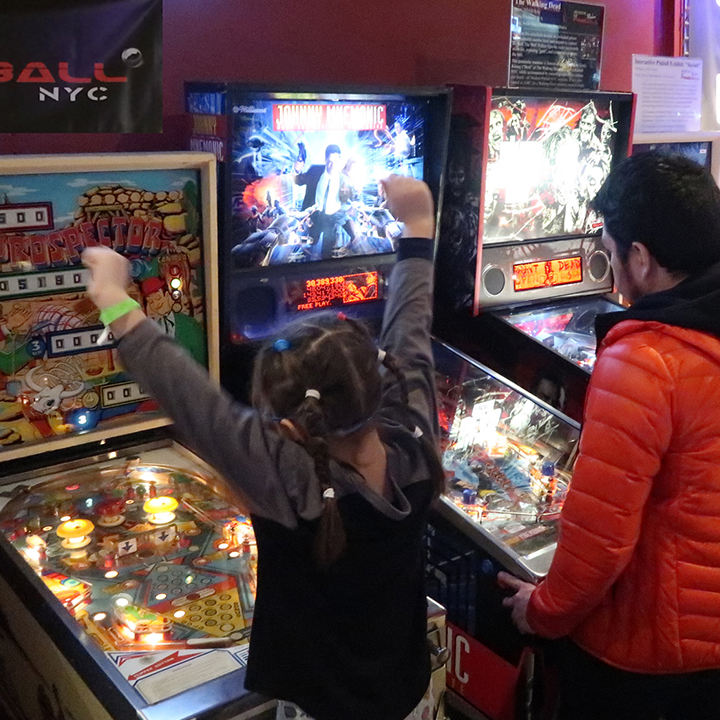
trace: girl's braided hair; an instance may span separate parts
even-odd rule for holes
[[[316,538],[315,553],[319,566],[325,568],[332,564],[345,550],[346,537],[334,492],[329,464],[328,437],[349,435],[369,425],[382,402],[382,382],[378,359],[378,352],[372,337],[365,325],[342,315],[327,313],[307,320],[302,319],[285,327],[282,337],[266,343],[256,358],[252,386],[252,404],[274,420],[286,418],[304,430],[307,437],[304,447],[313,460],[316,474],[321,484],[324,505]],[[424,436],[421,440],[437,487],[441,487],[443,474],[437,451]],[[407,388],[403,374],[390,356],[386,354],[381,363],[397,377],[403,397],[407,404]],[[308,390],[316,390],[319,398],[314,393],[306,394]]]

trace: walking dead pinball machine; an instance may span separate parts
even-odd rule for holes
[[[507,609],[501,606],[505,593],[497,584],[497,573],[504,569],[529,582],[539,582],[548,572],[558,538],[558,523],[571,478],[579,437],[579,424],[541,400],[456,349],[435,340],[433,347],[436,369],[442,456],[446,477],[445,488],[431,516],[426,541],[429,594],[448,608],[447,645],[451,655],[447,667],[448,705],[456,707],[468,703],[492,720],[510,720],[523,710],[538,718],[536,705],[531,705],[532,690],[540,681],[534,668],[535,652],[513,626]]]
[[[218,379],[216,192],[216,162],[209,153],[0,157],[0,477],[0,670],[4,678],[0,706],[10,716],[24,720],[173,719],[212,717],[259,717],[268,702],[242,689],[254,605],[256,550],[252,526],[213,470],[172,438],[155,401],[124,372],[113,336],[105,337],[96,309],[85,293],[89,273],[81,264],[82,249],[97,245],[113,248],[131,261],[131,292],[152,319],[181,344]]]
[[[446,338],[579,421],[584,395],[595,358],[594,316],[622,308],[605,296],[614,289],[609,257],[600,240],[602,222],[589,205],[613,166],[630,152],[634,102],[632,94],[533,90],[515,90],[463,86],[455,87],[445,198],[438,255],[438,289],[439,317],[450,320],[451,329]]]

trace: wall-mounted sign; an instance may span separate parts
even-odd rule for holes
[[[547,0],[513,0],[511,23],[511,46],[509,66],[509,86],[562,89],[598,89],[600,78],[600,64],[604,7],[582,3]]]
[[[160,132],[162,128],[162,0],[107,0],[103,1],[71,0],[61,3],[37,1],[17,3],[12,10],[4,10],[0,30],[0,132],[34,133],[61,132]]]
[[[632,89],[637,98],[635,125],[635,133],[694,132],[701,129],[702,111],[703,63],[701,59],[670,57],[659,57],[633,54]]]

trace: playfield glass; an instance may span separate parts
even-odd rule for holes
[[[609,173],[615,152],[617,129],[617,109],[612,99],[599,97],[588,99],[493,96],[490,110],[484,207],[484,243],[516,242],[552,237],[582,235],[599,231],[602,221],[588,206]]]
[[[558,528],[557,524],[571,477],[571,468],[579,433],[577,425],[456,351],[437,342],[434,349],[436,365],[444,466],[447,479],[442,501],[446,507],[468,519],[474,527],[491,545],[490,553],[527,567],[547,569],[557,540]]]
[[[623,307],[606,299],[596,298],[581,299],[530,310],[507,311],[498,313],[499,317],[523,332],[537,340],[585,370],[592,371],[596,360],[596,346],[595,319],[598,314],[621,311]]]
[[[353,95],[331,101],[307,100],[288,92],[285,99],[260,99],[248,97],[234,107],[231,173],[232,195],[232,219],[230,257],[232,268],[244,269],[394,252],[402,228],[386,207],[379,180],[394,172],[422,179],[424,175],[425,131],[425,101],[382,101]]]
[[[165,448],[122,460],[107,461],[79,470],[48,472],[35,483],[15,487],[11,498],[0,512],[0,530],[58,600],[57,613],[69,612],[92,640],[99,645],[128,682],[151,704],[246,665],[256,586],[256,542],[250,521],[235,504],[218,493],[215,474],[189,460],[187,452]]]

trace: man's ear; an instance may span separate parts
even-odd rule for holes
[[[303,429],[296,425],[290,420],[284,417],[278,424],[280,433],[286,438],[302,444],[306,443],[307,437]]]
[[[634,269],[643,281],[647,281],[657,265],[657,262],[648,249],[647,246],[639,242],[633,242],[631,248],[632,261],[634,265]]]

